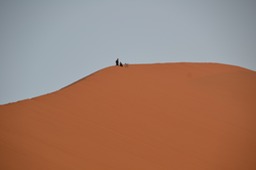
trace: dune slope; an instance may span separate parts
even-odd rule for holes
[[[173,63],[166,64],[130,65],[126,68],[112,66],[99,71],[56,92],[31,99],[0,106],[0,169],[7,170],[35,170],[81,169],[100,170],[179,170],[189,169],[202,170],[256,170],[256,104],[256,72],[234,66],[219,64],[195,63]]]

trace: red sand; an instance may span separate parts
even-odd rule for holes
[[[176,63],[173,64],[131,65],[127,68],[115,67],[109,67],[99,71],[71,85],[56,92],[35,98],[14,103],[0,106],[0,170],[61,170],[65,169],[86,170],[175,170],[256,170],[256,72],[234,66],[218,64]]]

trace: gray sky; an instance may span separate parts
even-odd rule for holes
[[[131,63],[183,62],[217,62],[237,65],[251,69],[256,70],[256,0],[104,0],[4,0],[0,0],[0,104],[2,104],[33,97],[55,91],[85,76],[104,67],[114,64],[115,59],[119,57],[121,61]]]

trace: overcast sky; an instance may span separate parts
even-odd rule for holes
[[[123,62],[134,63],[185,62],[217,62],[236,65],[256,70],[256,0],[250,0],[68,0],[0,0],[0,104],[12,102],[52,92],[65,86],[102,68],[112,65],[117,57]]]

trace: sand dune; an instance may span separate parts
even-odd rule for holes
[[[131,65],[127,68],[123,68],[114,66],[103,69],[56,92],[31,99],[0,106],[0,170],[57,170],[61,169],[90,170],[182,170],[256,170],[256,72],[234,66],[219,64],[195,63],[173,63],[171,64],[159,64]]]

